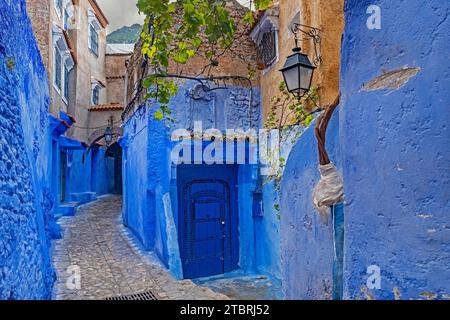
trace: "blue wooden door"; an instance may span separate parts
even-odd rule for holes
[[[237,266],[237,220],[234,170],[225,166],[215,166],[215,171],[207,167],[198,168],[186,166],[180,170],[181,186],[181,213],[179,217],[180,244],[184,278],[195,278],[216,275],[234,270]]]

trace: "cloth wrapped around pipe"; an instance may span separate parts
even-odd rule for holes
[[[330,163],[325,165],[320,165],[319,168],[321,178],[319,182],[314,189],[313,194],[313,199],[314,205],[317,210],[322,217],[325,219],[330,211],[330,206],[342,202],[344,199],[344,189],[343,180],[340,174],[337,169],[333,163]]]
[[[326,134],[327,128],[334,111],[340,103],[340,95],[339,95],[332,104],[325,108],[325,110],[318,119],[316,123],[315,134],[318,142],[319,168],[321,179],[314,189],[313,194],[313,202],[315,207],[323,219],[325,221],[326,221],[332,205],[338,204],[344,200],[344,192],[343,179],[335,166],[330,159],[326,147]]]

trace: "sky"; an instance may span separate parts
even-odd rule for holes
[[[107,17],[110,23],[108,27],[108,33],[112,32],[124,26],[129,26],[138,23],[142,24],[144,20],[144,16],[139,14],[136,6],[137,0],[96,0]],[[237,0],[245,5],[250,0]]]

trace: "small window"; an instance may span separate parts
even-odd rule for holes
[[[54,71],[53,69],[54,77],[54,83],[55,87],[59,90],[61,90],[61,86],[62,78],[61,80],[62,72],[62,58],[60,50],[57,45],[56,47],[55,45],[54,52]]]
[[[69,72],[70,72],[68,67],[65,63],[64,65],[64,90],[63,95],[64,93],[64,98],[66,101],[67,103],[69,100]]]
[[[63,21],[64,25],[64,29],[67,30],[69,29],[69,14],[67,10],[68,9],[64,9]]]
[[[99,103],[100,87],[98,85],[94,85],[92,91],[92,105],[98,105]]]
[[[92,52],[97,56],[98,56],[98,44],[99,36],[97,31],[93,24],[90,24],[90,36],[89,47]]]
[[[264,33],[262,37],[261,41],[259,45],[259,49],[260,55],[262,62],[266,68],[270,66],[277,58],[277,52],[276,35],[276,31],[269,31],[265,33]]]

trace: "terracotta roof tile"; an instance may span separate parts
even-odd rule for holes
[[[92,106],[89,110],[90,111],[122,111],[124,108],[122,104],[118,103],[112,103],[110,104],[105,104]]]

